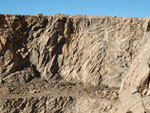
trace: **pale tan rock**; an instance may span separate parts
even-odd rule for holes
[[[129,71],[122,84],[122,87],[120,88],[131,86],[133,86],[137,88],[146,88],[147,83],[148,85],[149,77],[150,70],[149,67],[149,61],[150,57],[149,54],[150,50],[149,46],[150,42],[149,37],[150,37],[150,33],[146,33],[143,38],[142,42],[140,43],[142,43],[141,46],[142,44],[144,45],[140,48],[139,53],[132,62],[132,64],[130,66]]]
[[[148,18],[137,18],[115,17],[94,16],[78,15],[73,16],[58,14],[59,15],[45,16],[40,14],[35,16],[7,15],[0,15],[0,78],[7,84],[11,86],[11,84],[25,84],[38,77],[43,78],[43,80],[52,81],[62,78],[68,81],[80,82],[86,84],[98,86],[101,85],[114,90],[121,87],[119,94],[120,102],[116,100],[119,104],[116,108],[110,96],[112,91],[104,94],[103,100],[98,98],[93,94],[93,98],[84,95],[81,97],[74,98],[66,96],[65,97],[59,96],[55,98],[50,96],[22,99],[16,99],[9,101],[4,102],[8,104],[8,108],[3,109],[3,104],[0,105],[0,109],[2,113],[12,112],[35,113],[39,112],[48,113],[50,112],[55,113],[86,113],[107,113],[111,112],[124,113],[130,112],[137,113],[143,113],[147,110],[149,106],[147,101],[142,99],[148,94],[148,90],[144,90],[149,88],[149,67],[150,51],[149,46],[150,42],[149,38],[150,36],[149,32],[150,27]],[[144,95],[140,92],[145,91]],[[10,109],[14,107],[19,109]],[[100,93],[95,94],[99,95]]]
[[[133,113],[142,113],[146,112],[146,108],[145,107],[146,105],[141,96],[140,92],[143,91],[143,95],[147,94],[147,91],[149,87],[150,68],[149,65],[150,55],[149,57],[150,47],[149,49],[150,39],[149,41],[150,34],[148,31],[144,36],[141,42],[142,47],[140,47],[139,53],[132,62],[129,69],[128,73],[122,83],[122,85],[120,91],[120,96],[119,96],[122,103],[123,104],[119,104],[122,106],[118,112],[126,112],[130,109]],[[133,109],[132,107],[133,105]]]

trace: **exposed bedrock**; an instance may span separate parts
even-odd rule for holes
[[[27,16],[19,15],[1,15],[0,16],[0,83],[10,83],[14,80],[23,83],[27,83],[37,77],[44,79],[42,80],[50,81],[63,79],[67,81],[97,86],[103,86],[111,88],[116,88],[120,89],[119,94],[120,101],[118,101],[119,104],[115,106],[112,112],[121,113],[150,113],[150,108],[145,106],[150,105],[148,99],[150,94],[149,90],[150,72],[150,51],[149,47],[150,43],[150,23],[149,18],[138,18],[116,17],[93,16],[79,15],[72,16],[59,14],[51,16],[44,16],[40,14],[33,16],[25,15]],[[73,105],[74,107],[69,107],[70,110],[77,106],[80,106],[82,98],[78,99],[74,102],[74,98],[70,97],[61,97],[62,100]],[[16,100],[17,102],[22,101],[27,104],[27,100]],[[43,103],[49,97],[44,97]],[[90,100],[94,105],[96,100]],[[80,110],[76,107],[76,112],[79,113]],[[95,113],[99,112],[98,106],[96,111],[95,109]],[[124,95],[128,95],[125,100]],[[40,100],[32,99],[39,102]],[[65,111],[69,113],[71,111]],[[55,101],[56,104],[57,97]]]

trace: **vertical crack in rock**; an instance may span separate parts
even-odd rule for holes
[[[150,21],[148,21],[147,27],[146,31],[149,32],[150,30]]]

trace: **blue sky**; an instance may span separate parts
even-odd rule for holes
[[[59,13],[75,15],[73,14],[82,14],[93,15],[112,16],[117,16],[136,17],[149,17],[150,15],[150,0],[1,0],[0,5],[0,14],[17,14],[34,15],[39,13],[43,13],[45,15],[51,15]]]

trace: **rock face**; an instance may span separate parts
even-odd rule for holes
[[[149,64],[150,58],[149,54],[150,50],[149,43],[150,45],[150,38],[149,40],[150,34],[149,32],[146,32],[142,40],[141,41],[141,46],[140,51],[139,53],[132,62],[129,69],[128,73],[123,80],[120,90],[120,96],[121,102],[122,100],[123,105],[122,105],[125,111],[122,110],[122,106],[120,109],[121,111],[118,112],[118,113],[122,111],[123,112],[130,110],[134,113],[144,113],[145,111],[149,111],[150,113],[150,107],[145,108],[145,106],[149,105],[146,101],[145,103],[145,98],[150,99],[149,96],[149,91],[150,73],[150,69]],[[125,105],[124,104],[128,104],[127,106]]]
[[[150,42],[150,25],[149,18],[136,18],[114,17],[92,16],[81,15],[71,16],[58,14],[58,15],[49,16],[37,15],[33,16],[25,15],[27,16],[15,15],[0,15],[0,87],[0,91],[4,91],[1,96],[0,112],[5,113],[9,112],[38,113],[86,113],[84,112],[93,113],[150,113],[149,83],[150,77],[149,73],[150,71],[149,63],[150,55],[149,56],[150,50],[149,46]],[[60,90],[64,87],[64,95],[58,95],[49,93],[46,95],[39,93],[39,90],[43,91],[50,90],[52,88],[42,89],[43,85],[36,89],[36,91],[32,90],[37,87],[34,83],[40,84],[39,81],[47,86],[54,84],[53,88],[58,85],[61,80],[75,84],[82,83],[76,89],[74,85],[70,87],[73,88],[73,92],[68,95],[70,91],[66,85],[62,84]],[[79,93],[75,96],[73,96],[77,89],[82,89],[83,95]],[[29,84],[29,90],[25,89],[27,84]],[[38,94],[30,97],[33,92]],[[22,92],[19,87],[21,84],[23,89]],[[92,90],[91,86],[97,88],[96,90]],[[20,91],[20,95],[17,99],[18,92],[15,91]],[[84,85],[90,86],[86,89]],[[14,92],[14,97],[10,94]],[[3,96],[7,94],[7,97]],[[118,97],[118,92],[119,94],[119,100]]]

